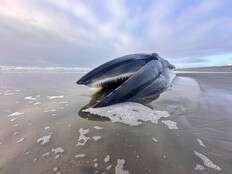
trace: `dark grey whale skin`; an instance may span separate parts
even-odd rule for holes
[[[117,86],[107,95],[92,107],[102,107],[122,102],[129,101],[133,101],[137,99],[147,97],[150,95],[159,94],[163,91],[168,87],[168,82],[170,79],[168,72],[176,68],[166,60],[162,58],[156,53],[151,54],[136,54],[128,55],[121,57],[117,58],[102,65],[94,69],[85,75],[79,80],[78,79],[77,84],[90,86],[93,83],[108,78],[122,75],[130,73],[131,75]]]

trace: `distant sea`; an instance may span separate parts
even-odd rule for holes
[[[28,72],[26,71],[31,72],[73,72],[82,73],[87,72],[91,70],[91,68],[74,67],[47,67],[31,66],[3,66],[5,65],[1,66],[0,64],[0,71],[15,72]]]

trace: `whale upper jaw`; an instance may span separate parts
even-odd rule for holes
[[[94,88],[108,88],[106,87],[112,84],[118,84],[122,83],[131,77],[134,73],[126,73],[124,74],[123,74],[115,76],[109,77],[94,81],[94,82],[88,84],[87,86]]]
[[[134,54],[130,55],[127,55],[113,60],[103,64],[100,66],[94,69],[77,81],[77,84],[80,84],[90,86],[95,86],[95,84],[98,84],[107,82],[113,80],[127,77],[136,72],[142,67],[152,60],[158,60],[158,58],[156,54]]]
[[[113,83],[120,83],[125,81],[131,77],[135,72],[127,72],[129,73],[124,73],[117,75],[108,76],[96,79],[94,79],[90,81],[82,81],[80,80],[76,82],[77,84],[81,85],[85,85],[89,87],[94,88],[104,87]]]

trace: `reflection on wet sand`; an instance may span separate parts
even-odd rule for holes
[[[80,117],[85,118],[89,120],[98,121],[110,121],[110,118],[106,117],[103,115],[102,115],[86,112],[86,109],[93,107],[94,107],[97,102],[98,102],[114,90],[114,88],[110,88],[106,89],[101,89],[96,91],[91,97],[91,99],[89,103],[82,108],[80,109],[78,113]],[[132,100],[132,102],[140,103],[145,106],[148,106],[149,108],[149,103],[150,103],[155,100],[160,96],[160,92],[159,94],[155,94],[145,98],[137,99],[136,101]],[[111,110],[111,107],[103,107],[107,110]],[[125,106],[125,104],[122,105]],[[121,107],[120,105],[119,107]],[[128,107],[130,107],[129,105]],[[115,112],[114,114],[116,114]]]
[[[82,174],[103,173],[166,173],[190,174],[195,173],[228,173],[232,170],[230,162],[231,158],[232,139],[231,118],[232,111],[230,106],[231,100],[231,93],[226,83],[231,80],[230,76],[223,75],[224,81],[220,81],[220,84],[214,84],[213,81],[221,78],[221,74],[204,76],[198,75],[187,75],[183,74],[179,76],[190,76],[192,78],[179,77],[174,81],[173,87],[168,90],[157,98],[130,105],[123,105],[123,111],[113,106],[114,114],[136,115],[140,114],[146,118],[153,118],[161,111],[165,112],[167,117],[157,118],[157,123],[150,120],[135,120],[140,123],[134,127],[122,122],[113,123],[105,109],[101,116],[84,112],[82,111],[98,100],[96,96],[91,99],[93,93],[83,86],[76,86],[74,82],[79,74],[63,73],[42,75],[38,73],[8,73],[1,73],[0,103],[0,173],[6,174],[11,173],[78,173]],[[85,106],[90,100],[90,105]],[[149,117],[145,117],[152,113]]]

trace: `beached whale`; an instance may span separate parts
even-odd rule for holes
[[[89,72],[76,82],[77,84],[84,85],[91,87],[99,87],[103,90],[110,91],[99,100],[93,107],[102,107],[126,101],[134,101],[138,99],[145,98],[155,94],[159,95],[162,92],[167,89],[171,81],[172,81],[175,67],[166,60],[162,58],[156,53],[150,54],[133,54],[120,57],[108,62],[103,64]]]

